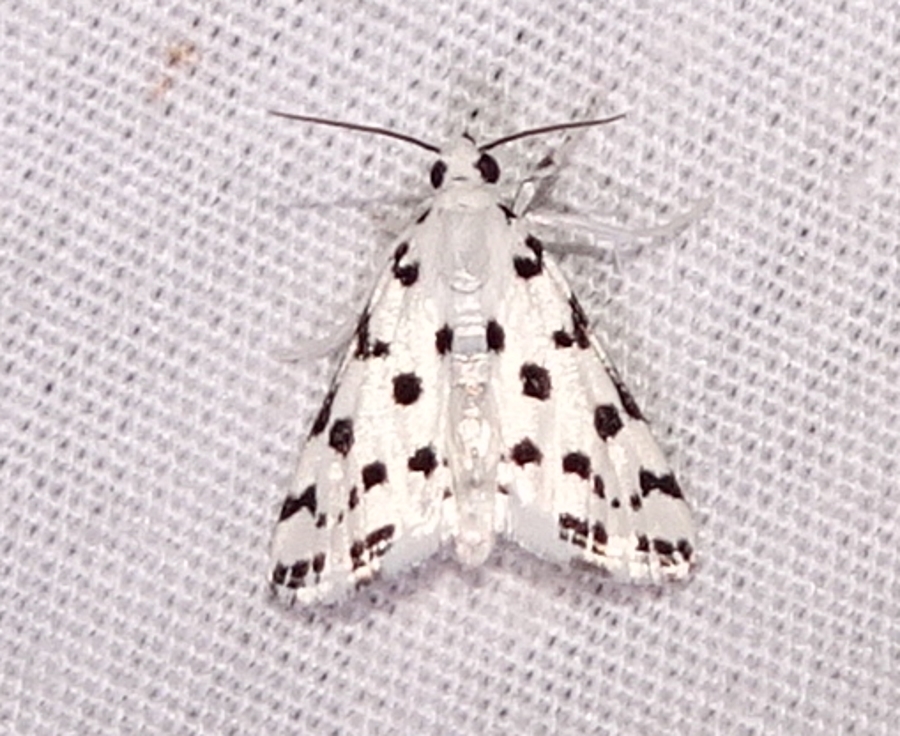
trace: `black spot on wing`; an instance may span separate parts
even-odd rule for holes
[[[552,336],[556,348],[566,348],[571,347],[574,343],[574,339],[570,334],[563,330],[556,330]]]
[[[416,220],[416,224],[421,224],[427,219],[429,215],[431,210],[430,209],[426,209]]]
[[[584,349],[589,346],[589,323],[587,317],[576,296],[573,293],[570,297],[569,302],[572,315],[573,333],[573,338],[580,348]]]
[[[511,451],[511,456],[514,462],[520,466],[524,466],[530,463],[540,464],[542,458],[542,454],[539,449],[529,438],[525,438],[515,445]]]
[[[639,475],[639,482],[642,493],[644,497],[648,496],[652,491],[657,490],[661,493],[676,499],[683,499],[683,494],[673,474],[669,473],[659,476],[649,471],[642,469]]]
[[[498,181],[500,174],[500,169],[496,160],[490,155],[483,152],[478,161],[476,162],[475,167],[479,172],[484,182],[492,184]]]
[[[588,347],[590,343],[589,338],[589,328],[587,318],[580,304],[574,294],[570,294],[569,303],[571,314],[571,331],[564,330],[560,329],[555,331],[552,336],[555,347],[560,348],[569,348],[576,344],[583,349]]]
[[[667,556],[671,556],[675,550],[675,546],[670,541],[660,538],[655,538],[653,541],[653,547],[654,551],[661,555]]]
[[[549,372],[544,368],[533,363],[526,363],[521,366],[520,372],[520,376],[523,386],[523,394],[527,396],[541,400],[546,400],[550,397],[552,385]]]
[[[274,567],[271,576],[272,583],[276,585],[287,585],[287,579],[288,567],[279,562]]]
[[[359,502],[359,492],[357,486],[354,485],[351,489],[349,493],[348,502],[348,508],[351,510],[355,509]]]
[[[570,452],[563,457],[562,464],[564,473],[573,473],[585,480],[589,478],[591,471],[591,464],[588,456],[580,452]]]
[[[329,446],[342,455],[347,456],[354,443],[353,421],[349,418],[335,420],[329,432]]]
[[[360,316],[357,325],[355,333],[357,341],[356,348],[353,355],[358,358],[367,358],[370,352],[369,341],[369,336],[370,314],[367,306]]]
[[[517,218],[514,212],[508,207],[502,204],[498,204],[499,209],[503,212],[508,223]]]
[[[593,480],[593,493],[601,499],[605,499],[605,486],[604,482],[602,478],[599,474],[595,474]]]
[[[299,560],[289,565],[278,562],[274,567],[271,576],[272,584],[283,586],[289,589],[295,589],[306,585],[306,579],[311,570],[314,574],[317,582],[325,566],[327,557],[323,551],[315,555],[311,560],[307,559]]]
[[[351,563],[353,569],[355,570],[368,564],[368,560],[366,558],[366,548],[364,540],[355,540],[351,545],[350,549]]]
[[[623,407],[628,415],[637,420],[643,420],[644,418],[640,409],[635,400],[621,379],[617,371],[610,369],[608,373],[615,386]]]
[[[603,554],[608,540],[608,535],[603,524],[598,521],[592,525],[585,519],[579,518],[567,513],[559,515],[558,522],[559,534],[560,538],[582,548],[588,548],[589,544],[592,552],[596,554]]]
[[[418,449],[408,460],[408,467],[410,471],[418,472],[422,472],[427,479],[437,466],[437,459],[434,451],[431,446],[426,446]]]
[[[370,564],[372,560],[385,554],[388,550],[395,533],[395,525],[385,525],[368,534],[363,540],[357,540],[352,543],[350,549],[351,563],[354,570]]]
[[[564,513],[559,516],[558,524],[561,531],[572,532],[577,537],[581,537],[586,539],[589,533],[589,525],[587,521],[576,517],[568,513]]]
[[[272,574],[272,582],[277,585],[281,585],[293,590],[305,584],[305,580],[309,572],[311,565],[310,560],[301,560],[289,565],[285,565],[281,563],[276,564]]]
[[[417,261],[409,263],[401,263],[410,248],[408,242],[402,242],[395,251],[394,256],[394,263],[392,269],[393,274],[403,286],[408,287],[412,285],[418,280],[419,272],[419,264]]]
[[[680,539],[677,544],[677,549],[681,555],[684,560],[689,562],[693,555],[693,549],[690,543],[685,539]]]
[[[323,570],[325,565],[326,557],[325,553],[319,553],[314,556],[313,560],[312,565],[313,572],[317,575],[321,574]]]
[[[487,323],[486,330],[486,342],[489,350],[496,352],[501,352],[505,346],[505,332],[503,328],[497,321],[492,319]]]
[[[379,484],[384,482],[387,478],[387,469],[384,463],[379,461],[375,461],[363,467],[361,472],[363,484],[366,491]]]
[[[317,502],[316,487],[314,484],[307,487],[299,497],[287,497],[284,502],[278,520],[280,522],[291,517],[301,509],[306,508],[312,516],[315,516],[317,509]]]
[[[535,257],[531,258],[520,256],[515,256],[513,260],[515,270],[518,276],[524,279],[529,279],[538,275],[542,272],[543,264],[543,245],[535,236],[528,235],[525,240],[524,245],[532,251]]]
[[[435,333],[435,346],[437,351],[440,355],[444,355],[452,350],[453,336],[453,330],[446,324]]]
[[[326,427],[330,419],[330,414],[332,405],[336,392],[336,388],[332,387],[326,396],[310,431],[310,437],[318,436]]]
[[[594,427],[599,437],[604,441],[615,436],[622,429],[623,425],[621,418],[618,411],[614,405],[607,404],[596,406],[594,413]]]
[[[361,359],[365,359],[371,357],[382,357],[388,355],[389,351],[389,344],[381,340],[376,340],[373,344],[370,332],[370,313],[367,307],[360,316],[357,324],[356,333],[356,347],[354,351],[354,357]]]
[[[649,545],[649,541],[646,535],[640,534],[642,535],[638,535],[636,547],[636,551],[641,552],[649,552],[650,548]]]
[[[412,373],[397,374],[393,379],[393,394],[395,402],[401,405],[407,406],[416,402],[422,393],[422,381],[416,374]]]
[[[629,501],[631,508],[635,511],[639,511],[642,507],[642,502],[640,494],[631,494]]]

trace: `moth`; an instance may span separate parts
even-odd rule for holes
[[[379,575],[403,571],[451,543],[462,564],[476,566],[488,557],[498,537],[510,539],[538,556],[557,563],[587,563],[616,580],[651,583],[687,577],[694,561],[695,533],[688,504],[639,407],[590,329],[588,318],[551,255],[529,227],[529,215],[505,202],[498,184],[501,170],[491,150],[526,136],[611,122],[619,117],[537,128],[479,145],[466,134],[446,150],[389,130],[277,112],[285,118],[386,135],[416,144],[438,156],[429,173],[434,196],[399,239],[358,320],[354,334],[311,429],[274,530],[270,582],[275,590],[289,590],[299,603],[333,602]]]

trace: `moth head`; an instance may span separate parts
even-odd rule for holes
[[[433,187],[438,190],[446,183],[464,184],[469,183],[479,184],[483,183],[492,184],[496,183],[500,176],[500,168],[496,160],[489,154],[479,149],[473,140],[467,135],[463,135],[459,141],[451,148],[442,152],[441,158],[433,164],[430,174],[430,179]]]
[[[495,184],[500,178],[500,168],[496,160],[490,155],[489,150],[523,138],[574,129],[603,125],[622,118],[621,114],[609,118],[556,124],[522,131],[508,135],[478,146],[469,134],[464,134],[454,147],[445,150],[411,136],[383,128],[310,116],[270,111],[274,115],[287,119],[369,133],[399,140],[438,154],[442,157],[433,164],[430,174],[431,183],[437,190],[449,182],[456,185],[475,184]]]

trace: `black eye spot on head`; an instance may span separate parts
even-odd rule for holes
[[[484,182],[493,184],[498,181],[500,174],[500,169],[498,163],[493,157],[486,153],[482,154],[475,166],[481,175]]]
[[[439,159],[433,166],[430,173],[430,180],[432,185],[436,190],[442,186],[447,169],[447,165]]]

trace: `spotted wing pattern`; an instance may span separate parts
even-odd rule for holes
[[[695,541],[690,509],[637,404],[591,331],[584,311],[559,270],[535,237],[519,237],[520,247],[510,266],[519,278],[508,289],[497,321],[505,334],[503,349],[497,352],[493,380],[504,451],[497,477],[504,512],[497,515],[501,531],[532,552],[556,562],[581,561],[601,568],[611,576],[622,580],[651,582],[687,576],[691,566]]]
[[[453,532],[446,510],[450,489],[445,446],[449,343],[420,285],[421,267],[414,229],[395,248],[392,262],[381,278],[359,320],[352,345],[344,357],[302,451],[293,486],[283,504],[273,538],[270,580],[275,586],[291,589],[300,603],[337,600],[377,574],[406,568],[430,556]]]

